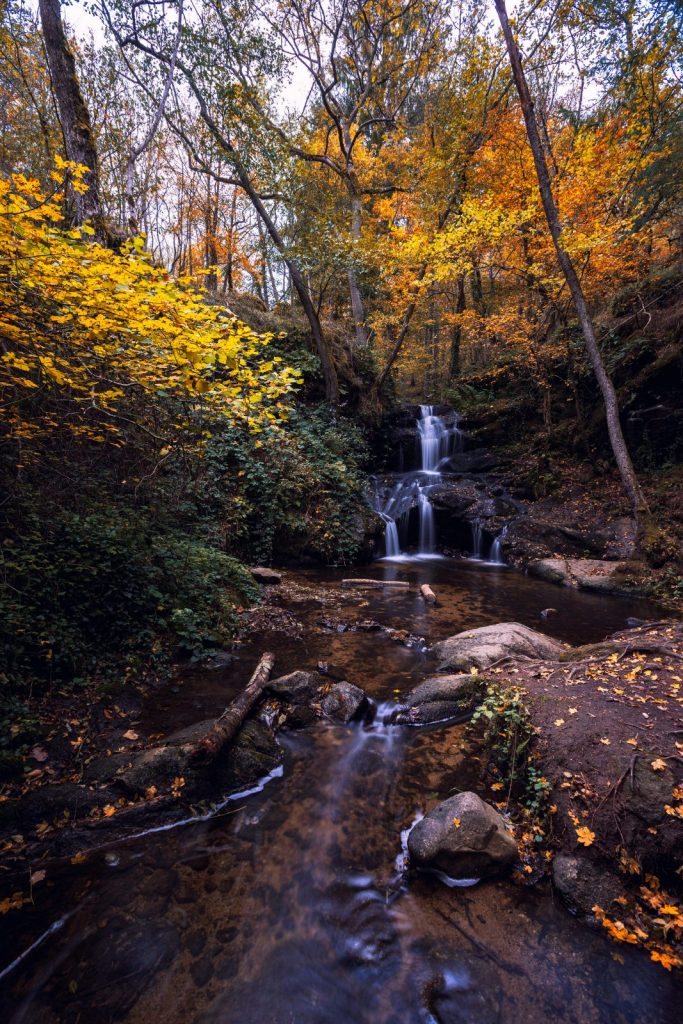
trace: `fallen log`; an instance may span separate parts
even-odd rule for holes
[[[427,584],[420,585],[420,593],[426,604],[437,605],[437,599],[435,594],[431,587]]]
[[[191,756],[191,760],[207,762],[215,759],[233,738],[243,723],[252,708],[261,695],[270,678],[275,659],[273,653],[265,652],[261,657],[253,674],[243,691],[236,697],[215,722],[212,727],[198,742]]]
[[[409,582],[404,581],[359,578],[357,579],[346,579],[342,580],[342,587],[376,588],[379,589],[386,587],[395,588],[400,588],[404,589],[410,586]]]

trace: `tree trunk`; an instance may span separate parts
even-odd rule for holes
[[[74,198],[77,224],[91,221],[100,240],[109,244],[111,237],[104,224],[99,192],[99,169],[97,153],[89,112],[80,89],[74,57],[67,40],[62,19],[60,0],[39,0],[41,23],[50,75],[60,117],[67,158],[72,162],[86,166],[88,170],[83,179],[88,188],[84,194],[74,192]]]
[[[461,367],[461,348],[462,328],[459,322],[455,322],[453,326],[451,337],[451,342],[449,376],[452,381],[459,376]],[[456,299],[454,313],[458,315],[465,311],[465,279],[462,273],[458,278]]]
[[[579,278],[562,241],[562,227],[552,191],[549,172],[532,101],[521,60],[521,56],[511,29],[504,0],[494,0],[503,32],[515,83],[520,99],[528,137],[534,160],[543,207],[555,248],[557,259],[568,286],[578,317],[587,351],[604,401],[609,438],[624,488],[630,500],[635,520],[639,524],[643,514],[649,511],[634,470],[621,426],[616,392],[604,364],[597,342]]]
[[[355,329],[357,346],[366,347],[368,343],[368,337],[365,322],[364,304],[357,279],[355,265],[351,262],[347,272],[352,312]],[[351,235],[355,250],[360,241],[361,235],[361,229],[362,209],[360,197],[355,194],[351,194]]]
[[[207,734],[200,740],[192,755],[193,759],[206,762],[214,760],[233,738],[258,699],[269,680],[275,660],[272,653],[266,652],[262,656],[248,684],[235,700],[229,705]]]

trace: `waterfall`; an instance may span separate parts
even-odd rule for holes
[[[480,523],[476,521],[471,523],[472,541],[472,558],[480,560],[483,559],[483,532]]]
[[[502,541],[506,534],[507,530],[507,526],[505,526],[497,537],[495,537],[492,543],[489,556],[489,561],[496,564],[504,565],[506,564],[502,556]]]
[[[398,529],[396,521],[385,515],[385,557],[395,557],[400,554],[400,545]]]
[[[419,521],[419,547],[418,554],[429,554],[434,552],[435,542],[435,538],[434,515],[432,506],[428,496],[421,490],[418,499]]]
[[[378,488],[374,496],[373,506],[385,521],[385,557],[396,557],[401,555],[401,534],[405,534],[411,509],[418,508],[418,532],[419,540],[418,555],[433,555],[436,549],[436,534],[433,509],[429,495],[431,490],[441,479],[442,469],[452,455],[463,450],[464,436],[458,425],[457,416],[449,417],[450,423],[443,417],[435,414],[434,406],[421,404],[419,417],[416,423],[420,467],[414,471],[398,474],[392,487]]]

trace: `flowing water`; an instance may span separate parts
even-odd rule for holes
[[[371,723],[342,726],[321,723],[306,730],[281,734],[285,766],[257,790],[190,824],[145,833],[90,855],[84,862],[49,868],[31,906],[0,918],[0,973],[0,1012],[6,1024],[157,1024],[432,1024],[553,1022],[557,1024],[667,1024],[680,1019],[681,987],[641,952],[611,944],[601,933],[579,924],[543,890],[524,890],[505,880],[449,889],[437,876],[405,872],[405,841],[410,826],[433,802],[469,785],[467,765],[459,756],[463,724],[421,729],[388,725],[392,705],[431,669],[422,644],[408,648],[379,633],[338,631],[328,617],[369,617],[435,641],[467,627],[514,618],[570,641],[592,641],[624,625],[627,616],[653,614],[646,604],[561,590],[501,568],[463,560],[381,562],[356,574],[409,580],[411,589],[370,591],[364,603],[338,589],[341,570],[306,570],[295,575],[320,596],[290,606],[303,629],[254,636],[232,668],[197,671],[154,695],[141,717],[140,731],[168,731],[218,712],[247,679],[258,653],[267,645],[276,652],[278,674],[325,659],[336,663],[374,698],[378,710]],[[416,588],[429,581],[440,598],[440,607],[427,610]],[[549,604],[558,610],[551,624],[538,616]]]
[[[452,456],[463,450],[464,436],[458,425],[458,414],[451,413],[449,418],[435,414],[433,406],[421,405],[420,416],[415,425],[418,444],[418,468],[404,473],[388,475],[382,485],[377,487],[374,497],[374,506],[385,522],[385,558],[397,558],[403,556],[402,545],[407,537],[411,509],[417,508],[418,520],[417,536],[418,540],[417,557],[430,557],[436,552],[436,535],[433,509],[429,493],[441,483],[443,471]]]
[[[412,509],[417,509],[417,544],[415,558],[432,558],[438,550],[432,493],[451,477],[450,464],[453,457],[463,452],[465,444],[465,435],[459,426],[459,415],[452,411],[438,416],[432,405],[422,405],[415,426],[417,442],[417,468],[405,472],[386,475],[376,487],[372,500],[373,506],[385,522],[385,559],[405,559],[410,538],[410,521]],[[502,534],[487,545],[481,524],[475,523],[471,526],[472,536],[470,555],[473,559],[503,565],[501,542]]]

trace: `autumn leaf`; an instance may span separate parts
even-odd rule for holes
[[[655,772],[663,771],[666,767],[666,763],[662,758],[657,758],[651,762],[651,766]]]
[[[32,873],[30,877],[31,885],[37,884],[44,880],[46,876],[45,870],[39,870]]]
[[[460,827],[461,823],[461,819],[455,817],[452,822],[454,828],[456,829]]]
[[[139,736],[134,730],[130,729],[122,734],[122,738],[127,739],[133,741],[139,739]]]
[[[583,826],[576,829],[577,841],[582,845],[588,847],[592,845],[595,839],[595,833],[585,826]]]
[[[611,744],[611,740],[607,737],[601,737],[600,739],[600,743],[607,746]]]
[[[116,809],[114,805],[108,804],[103,807],[103,813],[105,817],[112,817],[116,813]]]
[[[626,741],[629,745],[633,746],[637,746],[639,741],[635,738],[630,738]]]
[[[562,726],[564,724],[565,720],[561,718],[559,718],[554,721],[554,725],[558,727]]]

